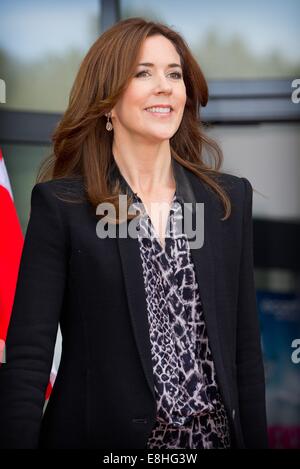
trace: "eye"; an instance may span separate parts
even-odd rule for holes
[[[147,71],[142,71],[138,73],[134,76],[139,77],[144,75],[141,74],[148,73],[148,71]]]
[[[182,78],[182,74],[179,72],[172,72],[171,75],[175,75],[177,79],[181,79]]]
[[[182,78],[182,74],[179,72],[173,72],[169,74],[175,76],[176,79],[180,79]],[[149,72],[145,70],[140,72],[135,75],[136,77],[145,76],[142,74],[149,73]]]

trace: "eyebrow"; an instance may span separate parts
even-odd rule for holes
[[[138,66],[144,66],[153,67],[154,65],[153,63],[145,62],[143,63],[139,63]],[[172,64],[168,64],[168,68],[173,68],[177,67],[182,68],[180,64],[174,63],[170,63]]]

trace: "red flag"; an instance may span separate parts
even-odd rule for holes
[[[1,219],[0,240],[0,363],[5,361],[5,343],[14,297],[24,239],[14,203],[13,196],[1,149],[0,150],[0,215]]]
[[[0,215],[1,219],[0,240],[0,365],[5,362],[5,342],[14,300],[16,286],[24,241],[24,239],[14,203],[12,191],[1,149],[0,150]],[[50,378],[47,388],[45,398],[47,404],[49,398],[53,387],[57,372],[54,362],[53,363]]]

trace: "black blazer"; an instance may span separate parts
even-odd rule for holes
[[[95,448],[103,449],[144,448],[155,421],[156,409],[146,303],[138,240],[133,238],[100,239],[96,235],[97,216],[89,202],[75,203],[64,202],[58,193],[84,194],[82,179],[62,179],[37,184],[33,187],[31,198],[31,211],[20,266],[12,314],[7,338],[6,361],[0,368],[0,447],[7,448]],[[187,202],[204,202],[204,246],[198,249],[191,249],[220,390],[228,413],[234,448],[258,448],[267,447],[265,399],[265,387],[253,271],[252,226],[252,187],[247,179],[223,173],[219,176],[219,181],[227,191],[232,201],[232,214],[228,220],[222,222],[223,206],[215,193],[194,174],[173,159],[178,194]],[[63,338],[60,367],[50,399],[43,417],[44,396],[51,368],[57,331],[59,322]]]

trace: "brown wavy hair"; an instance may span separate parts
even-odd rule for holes
[[[118,182],[113,188],[109,183],[109,173],[113,157],[112,151],[113,133],[106,130],[106,114],[115,106],[135,72],[141,46],[147,37],[160,34],[171,41],[180,57],[187,97],[182,120],[178,129],[170,140],[171,154],[179,163],[197,176],[205,183],[220,197],[225,213],[223,220],[227,219],[231,212],[231,204],[227,193],[217,180],[223,160],[223,154],[217,143],[206,135],[203,130],[205,124],[200,121],[201,108],[207,105],[209,92],[206,80],[202,71],[184,39],[176,31],[161,23],[143,20],[143,18],[136,17],[120,21],[104,32],[89,49],[81,64],[70,93],[68,106],[52,136],[53,146],[53,153],[46,158],[39,169],[37,182],[55,179],[83,176],[85,193],[88,200],[96,208],[99,203],[108,201],[114,204],[117,215],[119,211],[119,200],[120,188]],[[204,152],[205,148],[210,156],[210,162],[204,162]],[[128,206],[133,202],[129,199]],[[134,217],[128,214],[128,219]]]

